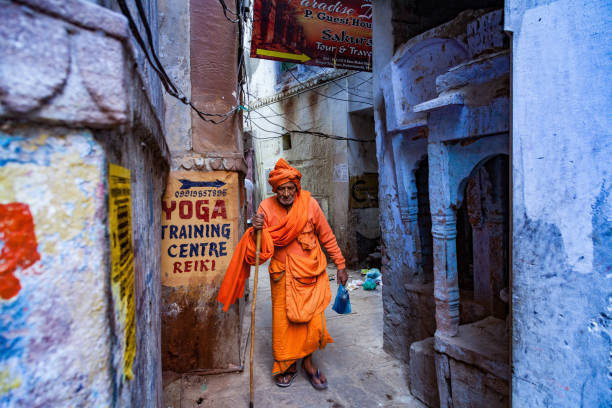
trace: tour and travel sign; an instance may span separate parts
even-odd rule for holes
[[[251,48],[251,57],[320,66],[365,71],[372,71],[372,0],[346,0],[342,1],[322,0],[255,0]]]
[[[239,194],[237,173],[219,171],[198,173],[177,171],[170,174],[162,203],[162,286],[175,286],[201,284],[215,284],[222,279],[231,259],[237,240],[237,232],[239,217]]]

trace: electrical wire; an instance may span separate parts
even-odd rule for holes
[[[330,81],[325,81],[308,87],[291,94],[285,96],[270,102],[265,103],[253,109],[256,110],[269,105],[277,103],[290,98],[294,97],[303,93],[311,91],[316,88],[322,87],[328,85]],[[337,80],[351,76],[359,73],[360,72],[356,72],[349,74],[342,74]],[[261,102],[261,99],[258,98],[257,102]]]
[[[220,5],[221,4],[225,18],[232,23],[236,23],[240,22],[239,14],[229,9],[224,0],[219,0]],[[233,15],[239,18],[236,19],[231,19],[227,14],[228,12]]]
[[[273,101],[267,102],[251,110],[257,110],[262,108],[282,101],[312,90],[312,89],[322,87],[328,85],[330,81],[325,81],[301,90]],[[349,74],[345,74],[333,80],[335,81],[355,75],[361,72],[354,72]],[[257,102],[263,102],[258,97]],[[342,91],[339,91],[332,95],[336,95]],[[362,82],[363,83],[368,81],[372,79],[367,80]],[[320,102],[318,100],[315,104]],[[366,104],[364,102],[357,102]]]
[[[134,19],[125,0],[116,0],[123,15],[127,18],[129,27],[135,40],[144,53],[146,59],[157,74],[163,86],[167,93],[191,108],[203,120],[209,123],[216,124],[220,124],[226,121],[239,107],[236,106],[226,113],[209,113],[199,110],[172,81],[159,60],[153,44],[153,39],[150,26],[143,8],[141,0],[135,0],[140,17],[149,41],[150,51],[146,46]],[[217,120],[211,119],[211,117],[218,117],[223,119]]]
[[[124,15],[128,20],[128,24],[134,36],[136,41],[140,47],[143,51],[146,59],[147,59],[151,66],[158,75],[162,84],[168,93],[174,92],[169,85],[164,76],[146,51],[146,47],[133,18],[125,1],[126,0],[118,0],[118,4],[121,10]]]
[[[347,102],[354,102],[352,101],[347,99],[332,97],[333,96],[328,96],[322,93],[317,91],[316,89],[312,88],[313,89],[308,89],[308,91],[311,91],[323,97],[335,100]],[[289,74],[301,85],[306,85],[302,82],[290,71],[289,69]],[[357,102],[366,104],[371,105],[371,103],[364,102],[358,101],[354,101]],[[330,81],[333,82],[335,81]]]
[[[253,112],[257,113],[260,117],[262,119],[266,119],[266,120],[271,117],[285,116],[284,119],[288,121],[290,123],[294,125],[300,130],[302,130],[300,126],[295,122],[287,117],[288,113],[288,112],[284,113],[280,113],[276,111],[269,105],[268,104],[268,109],[269,109],[276,114],[272,115],[266,116],[259,112],[255,110],[250,110],[249,108],[248,113]],[[256,96],[251,94],[247,91],[248,95],[256,98]],[[318,103],[318,101],[313,104],[309,106],[312,106]],[[306,108],[301,108],[304,109]]]
[[[135,1],[139,15],[144,26],[150,48],[154,51],[154,44],[153,37],[141,0]],[[168,85],[174,92],[178,93],[178,89],[174,85],[164,69],[155,52],[152,52],[152,56],[157,66],[161,68],[160,71],[163,76],[165,81]]]
[[[249,112],[253,112],[261,116],[259,117],[274,126],[281,128],[285,132],[280,132],[273,130],[266,129],[262,127],[249,117],[249,123],[264,132],[275,134],[279,136],[261,137],[251,136],[257,140],[266,140],[277,139],[287,134],[305,134],[322,138],[335,140],[361,142],[362,143],[375,142],[375,139],[366,139],[366,140],[323,133],[324,132],[305,130],[300,129],[298,130],[292,130],[271,121],[260,113],[254,110],[249,110]]]
[[[266,107],[276,113],[273,115],[269,115],[261,116],[261,118],[270,118],[285,115],[289,113],[278,113],[271,108],[271,103],[260,106],[254,109],[249,109],[248,113],[249,112],[253,112],[258,110],[261,108]],[[296,110],[288,111],[296,113],[303,110],[307,109],[322,102],[325,99],[317,99],[315,102],[307,106],[300,108]],[[349,89],[356,89],[360,86],[367,82],[372,81],[372,76],[362,81],[358,84]],[[345,90],[342,87],[341,90],[335,92],[330,96],[334,96]],[[249,93],[249,95],[259,100],[256,96]],[[350,74],[353,75],[358,74],[358,71],[357,73]],[[296,96],[300,94],[296,94],[292,96]]]
[[[336,140],[345,141],[351,141],[365,143],[371,143],[375,142],[375,139],[360,139],[329,134],[323,133],[323,132],[303,130],[290,130],[285,128],[281,125],[275,124],[274,125],[278,126],[287,131],[283,133],[272,130],[265,129],[260,126],[255,122],[251,119],[251,124],[265,132],[277,134],[279,136],[265,137],[257,137],[253,136],[254,139],[259,140],[264,140],[277,139],[287,134],[303,134],[320,137],[320,138]]]
[[[374,143],[376,139],[360,139],[326,134],[321,132],[313,131],[299,131],[293,130],[289,133],[296,134],[303,134],[336,140],[345,141],[351,141],[363,143]]]
[[[357,87],[348,87],[348,83],[346,89],[339,84],[338,83],[339,80],[348,78],[349,77],[361,73],[361,71],[357,72],[354,72],[349,75],[335,79],[332,79],[330,82],[337,86],[341,91],[334,93],[332,96],[336,95],[342,91],[348,92],[347,94],[364,99],[370,99],[365,96],[350,92],[348,89],[354,89]],[[299,84],[306,85],[302,82],[297,78],[295,76],[291,71],[288,71]],[[372,79],[371,75],[370,77],[360,83],[358,86]],[[354,101],[361,103],[366,103],[368,102]]]
[[[342,90],[340,91],[344,91],[349,95],[350,95],[364,99],[368,99],[366,96],[360,95],[356,93],[351,92],[347,89],[355,89],[353,88],[349,88],[348,83],[346,89],[344,88],[339,84],[335,81],[332,81],[332,83]],[[366,102],[357,101],[356,102],[364,103]]]
[[[264,119],[267,122],[274,126],[280,127],[280,128],[286,132],[288,131],[288,129],[281,125],[273,122],[261,114],[260,112],[255,111],[253,112],[259,115],[260,115],[260,119]]]

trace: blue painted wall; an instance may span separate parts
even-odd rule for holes
[[[612,196],[612,114],[612,89],[609,84],[612,71],[612,4],[608,1],[573,2],[568,0],[527,2],[512,0],[506,2],[506,28],[513,32],[513,211],[514,215],[513,254],[513,405],[519,407],[612,407]]]

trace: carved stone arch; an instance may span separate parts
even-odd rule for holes
[[[403,127],[419,125],[426,125],[428,115],[424,112],[413,112],[414,106],[438,96],[438,92],[436,88],[436,78],[450,68],[459,64],[469,58],[469,52],[460,42],[452,38],[429,38],[413,43],[409,41],[396,54],[392,62],[392,73],[391,77],[395,94],[394,107],[395,115],[399,126]]]
[[[463,203],[465,190],[469,179],[475,175],[486,163],[498,156],[503,156],[510,157],[506,152],[493,152],[490,154],[488,154],[482,158],[472,167],[471,171],[464,176],[458,184],[456,190],[456,198],[454,201],[453,206],[458,209]]]

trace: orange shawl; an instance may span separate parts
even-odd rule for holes
[[[217,300],[224,305],[222,310],[227,311],[230,305],[236,302],[238,298],[243,296],[245,283],[250,274],[250,265],[255,264],[255,241],[252,227],[247,230],[238,244],[228,267],[218,295]],[[294,202],[284,221],[277,225],[262,230],[262,238],[260,256],[260,263],[267,261],[274,253],[274,246],[284,247],[293,241],[304,228],[308,219],[308,207],[311,195],[307,190],[300,190],[296,195]]]

